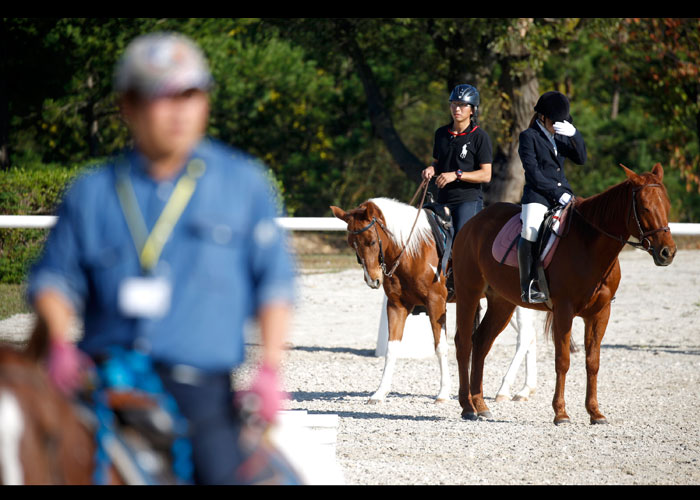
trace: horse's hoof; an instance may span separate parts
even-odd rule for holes
[[[606,418],[603,418],[599,419],[591,419],[591,425],[608,425],[609,423]]]
[[[463,420],[468,420],[473,421],[478,420],[478,416],[476,413],[472,412],[462,412],[461,416]]]
[[[495,399],[495,402],[499,403],[502,402],[507,401],[509,397],[506,395],[502,394],[498,394]]]
[[[489,411],[483,411],[478,413],[478,417],[480,418],[487,419],[492,419],[493,417],[491,412]]]
[[[512,401],[516,401],[519,402],[523,401],[527,401],[530,399],[526,396],[520,395],[515,395],[512,399]]]
[[[555,420],[554,423],[556,425],[566,425],[571,423],[570,419],[568,418],[561,418],[563,419]]]
[[[435,400],[435,404],[442,404],[446,402],[447,402],[448,399],[446,398],[438,398]]]
[[[374,399],[370,398],[367,402],[366,404],[374,405],[377,404],[381,403],[382,400],[378,399]]]

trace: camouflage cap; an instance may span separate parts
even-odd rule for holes
[[[154,33],[138,37],[131,42],[115,67],[114,86],[118,93],[133,91],[145,98],[153,98],[177,94],[190,89],[197,89],[208,91],[211,87],[213,80],[204,54],[188,37],[174,33]]]

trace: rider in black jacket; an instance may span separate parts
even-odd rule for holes
[[[537,281],[533,276],[533,250],[542,220],[547,211],[557,205],[564,206],[571,200],[573,191],[564,174],[564,159],[568,158],[575,163],[581,165],[585,163],[587,156],[583,135],[573,126],[567,97],[560,92],[553,91],[542,94],[534,108],[535,114],[529,127],[519,135],[519,153],[525,172],[525,185],[522,198],[522,213],[521,218],[523,225],[518,250],[519,267],[523,302],[537,303],[546,301],[547,297],[540,291]]]

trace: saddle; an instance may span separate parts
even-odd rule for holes
[[[564,233],[564,229],[573,204],[569,203],[565,208],[558,207],[547,212],[538,232],[538,237],[535,247],[539,256],[538,268],[546,269],[551,262],[561,237]],[[495,238],[492,247],[492,256],[498,263],[518,268],[517,247],[522,227],[521,215],[519,211],[504,225]]]
[[[454,228],[451,215],[446,207],[431,201],[424,204],[422,208],[426,211],[427,218],[432,230],[439,259],[438,268],[442,270],[443,275],[446,275],[446,269],[451,256],[452,243],[454,238]]]

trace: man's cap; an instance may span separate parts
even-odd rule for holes
[[[193,89],[207,91],[211,88],[213,81],[206,58],[201,50],[187,37],[174,33],[153,33],[138,37],[131,42],[115,67],[114,86],[118,93],[133,91],[146,99],[178,94]]]

